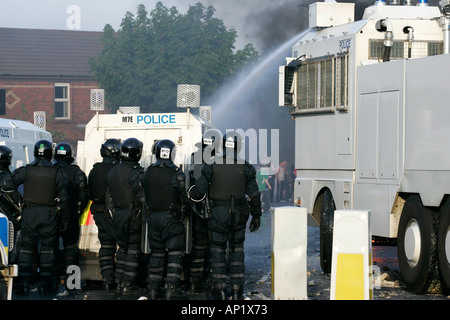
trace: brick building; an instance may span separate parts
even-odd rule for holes
[[[6,113],[0,117],[25,120],[35,124],[35,112],[45,112],[46,129],[52,133],[54,142],[69,142],[75,149],[78,140],[84,140],[84,129],[87,122],[95,115],[95,111],[90,111],[90,90],[98,87],[91,77],[89,59],[98,56],[102,49],[101,40],[102,32],[93,32],[66,30],[47,30],[4,28],[0,28],[0,88],[5,89],[6,97]]]

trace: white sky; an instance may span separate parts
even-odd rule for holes
[[[106,24],[110,24],[117,31],[127,11],[135,14],[137,6],[142,3],[149,12],[155,7],[157,0],[0,0],[0,27],[19,28],[52,29],[68,29],[67,22],[73,14],[67,11],[70,6],[76,6],[80,9],[79,20],[79,30],[90,31],[102,31]],[[257,46],[258,39],[252,36],[252,32],[245,25],[247,16],[253,15],[252,24],[258,12],[262,12],[268,8],[288,2],[300,2],[301,0],[201,0],[162,0],[161,2],[167,7],[175,6],[180,13],[185,13],[189,5],[193,5],[198,2],[202,2],[204,6],[213,5],[216,10],[215,16],[223,20],[227,28],[234,28],[238,33],[236,47],[241,48],[244,43],[252,42]]]

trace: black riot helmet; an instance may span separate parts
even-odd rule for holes
[[[138,162],[142,156],[143,144],[142,142],[135,138],[128,138],[122,143],[121,148],[121,153],[120,158],[125,161],[127,161]]]
[[[222,133],[217,129],[207,129],[202,136],[202,149],[205,149],[207,146],[220,147],[220,142],[222,138]]]
[[[63,160],[68,163],[70,164],[74,161],[72,148],[71,148],[70,144],[66,143],[67,142],[64,142],[57,144],[54,150],[54,159],[57,161]]]
[[[152,146],[151,151],[152,149],[152,154],[156,155],[156,149],[157,143],[161,140],[155,140]]]
[[[7,167],[11,164],[12,154],[12,150],[8,147],[4,145],[1,145],[0,148],[0,166],[3,167]]]
[[[229,131],[224,135],[223,140],[223,146],[224,150],[233,150],[237,152],[240,152],[242,145],[243,141],[241,136],[238,132],[234,131]]]
[[[108,158],[119,159],[121,147],[121,141],[118,139],[117,139],[112,138],[105,140],[101,147],[100,151],[102,158]]]
[[[221,149],[222,144],[221,143],[223,137],[221,131],[217,129],[208,129],[203,133],[202,137],[201,147],[200,143],[196,145],[197,147],[201,148],[202,151],[207,152],[209,153],[202,156],[213,156],[218,153]]]
[[[34,152],[34,156],[35,158],[51,160],[52,159],[53,151],[52,143],[50,141],[46,140],[40,140],[35,143]]]
[[[172,161],[175,157],[176,149],[174,142],[168,139],[162,139],[164,140],[159,140],[156,145],[156,151],[155,149],[156,154],[156,158],[159,160],[168,160]]]

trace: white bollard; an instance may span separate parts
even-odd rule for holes
[[[373,296],[372,271],[372,254],[370,216],[370,211],[342,210],[336,210],[334,217],[332,264],[330,300],[372,300]]]
[[[273,210],[272,215],[272,228],[271,232],[272,244],[272,299],[279,300],[307,300],[307,213],[306,208],[294,207],[280,207]]]

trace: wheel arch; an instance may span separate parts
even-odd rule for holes
[[[430,206],[426,206],[423,201],[423,198],[419,192],[415,193],[398,192],[392,206],[391,213],[393,217],[393,222],[395,238],[399,237],[398,236],[398,231],[399,223],[406,201],[411,197],[415,196],[419,197],[420,201],[422,202],[423,206],[435,212],[439,213],[447,201],[450,197],[450,195],[444,195],[438,207]]]
[[[314,189],[313,194],[314,197],[312,215],[313,219],[317,222],[318,225],[320,225],[321,215],[321,200],[324,193],[328,190],[330,191],[333,198],[334,199],[336,199],[334,194],[335,190],[334,186],[334,182],[330,182],[330,184],[323,184],[321,181],[319,186],[319,183],[315,184],[319,187],[315,188],[312,189]]]

